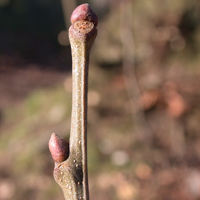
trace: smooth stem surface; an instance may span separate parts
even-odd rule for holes
[[[84,173],[82,179],[85,199],[89,199],[88,195],[88,191],[87,168],[87,101],[88,79],[89,56],[89,51],[87,50],[85,42],[78,41],[74,42],[72,38],[70,38],[72,51],[73,70],[72,73],[73,86],[72,95],[73,93],[72,100],[72,113],[71,124],[70,147],[70,151],[71,155],[73,155],[72,159],[76,157],[76,163],[73,159],[73,161],[77,167],[78,164],[82,169]]]
[[[69,36],[71,45],[72,53],[72,57],[73,67],[72,71],[73,79],[73,84],[72,109],[71,128],[70,139],[70,152],[69,157],[66,161],[59,163],[55,163],[54,173],[54,177],[56,181],[61,187],[63,191],[66,200],[89,200],[88,183],[87,160],[87,101],[88,79],[89,53],[97,33],[97,31],[92,22],[84,21],[80,21],[73,23],[69,30]]]

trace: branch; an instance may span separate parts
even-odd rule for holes
[[[52,134],[49,144],[50,151],[55,162],[54,175],[55,181],[61,186],[66,200],[81,200],[79,199],[89,200],[88,184],[87,163],[87,100],[88,80],[88,76],[89,58],[90,50],[96,37],[97,33],[96,27],[98,23],[98,19],[96,15],[93,11],[88,4],[82,4],[76,8],[73,12],[71,16],[71,22],[72,24],[69,29],[69,36],[72,52],[72,58],[73,66],[72,73],[73,77],[72,112],[71,124],[70,143],[69,152],[67,152],[68,148],[68,144],[61,138]]]

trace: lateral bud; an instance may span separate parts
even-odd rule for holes
[[[69,156],[69,143],[64,139],[58,136],[58,135],[54,133],[53,132],[49,141],[49,149],[51,153],[52,157],[55,162],[60,163],[66,160]]]

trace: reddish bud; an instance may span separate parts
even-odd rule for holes
[[[89,5],[90,4],[84,3],[86,4],[83,4],[77,7],[73,12],[71,16],[71,22],[72,24],[78,21],[83,21],[81,20],[92,22],[96,28],[97,24],[98,26],[98,18],[96,14],[91,8]]]
[[[50,140],[49,141],[49,149],[54,160],[54,161],[59,163],[64,161],[68,158],[69,154],[69,143],[65,140],[57,135],[58,134],[53,133],[51,136]]]

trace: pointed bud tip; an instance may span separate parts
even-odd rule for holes
[[[85,20],[83,21],[88,21],[93,23],[95,27],[98,25],[98,18],[96,14],[91,8],[89,5],[90,4],[84,3],[86,4],[82,4],[77,7],[73,12],[71,16],[71,22],[72,24],[78,21]]]
[[[54,161],[59,163],[64,161],[68,158],[69,154],[69,143],[64,139],[58,136],[58,135],[54,133],[53,132],[49,141],[49,149],[51,153],[52,157],[54,160]]]

